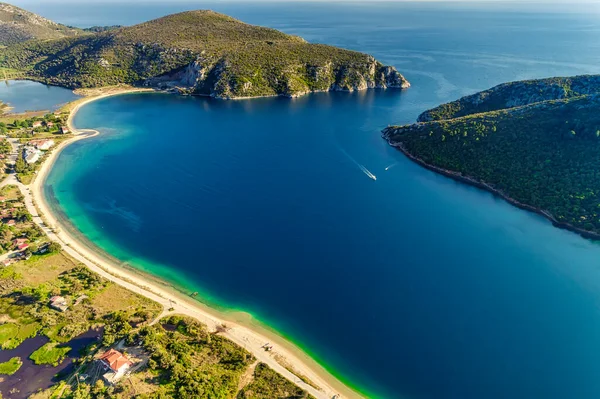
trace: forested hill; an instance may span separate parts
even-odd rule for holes
[[[560,77],[504,83],[492,88],[437,107],[420,115],[417,121],[422,122],[455,118],[467,115],[521,106],[549,100],[555,100],[575,97],[596,92],[600,86],[600,75],[584,75],[573,77]]]
[[[34,39],[55,39],[83,34],[83,31],[56,23],[40,16],[9,4],[4,3],[0,3],[0,45],[4,46],[22,42]]]
[[[556,91],[558,99],[548,99],[530,104],[443,120],[418,123],[406,126],[393,126],[384,130],[383,135],[390,143],[418,162],[437,171],[498,193],[517,205],[542,213],[557,224],[593,238],[600,238],[600,93],[600,81],[597,75],[559,80],[578,84],[585,80],[585,89],[589,94],[574,96],[565,96],[563,91]],[[511,87],[524,87],[523,97],[517,91],[511,89],[511,97],[516,104],[530,102],[529,82],[511,84]],[[537,87],[547,94],[555,89],[551,87]],[[568,93],[581,89],[577,86]],[[481,93],[474,96],[487,97]]]
[[[408,82],[392,67],[386,67],[369,55],[320,44],[310,44],[298,37],[285,34],[276,30],[247,24],[222,14],[210,11],[190,11],[161,18],[134,26],[115,29],[81,37],[22,43],[0,51],[0,66],[24,71],[30,77],[50,83],[72,88],[101,86],[122,83],[149,86],[223,98],[277,95],[296,96],[313,91],[336,90],[361,90],[369,88],[408,87]]]

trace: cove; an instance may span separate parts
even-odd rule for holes
[[[200,291],[203,300],[219,307],[246,311],[297,343],[344,380],[372,397],[399,398],[596,398],[600,392],[600,339],[600,247],[595,243],[554,227],[540,217],[514,208],[491,195],[438,176],[410,162],[380,139],[380,130],[390,123],[409,123],[430,106],[509,79],[594,72],[597,58],[590,41],[596,22],[586,20],[590,29],[567,29],[578,15],[485,12],[461,8],[437,12],[395,5],[388,8],[353,9],[335,14],[322,6],[307,7],[299,16],[277,7],[290,33],[370,52],[404,72],[414,87],[405,92],[320,93],[294,100],[274,98],[232,102],[158,94],[126,95],[97,101],[82,108],[74,120],[78,128],[97,128],[103,134],[70,145],[60,156],[47,181],[45,193],[55,210],[62,212],[85,237],[116,258],[187,289]],[[509,21],[516,21],[520,37],[498,34]],[[406,16],[403,25],[382,22],[393,13]],[[541,45],[554,34],[562,35],[552,50]],[[363,170],[378,176],[374,182]]]

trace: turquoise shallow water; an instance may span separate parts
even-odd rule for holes
[[[291,338],[346,381],[377,398],[596,398],[600,393],[600,259],[599,245],[551,226],[546,220],[512,207],[486,193],[443,178],[414,165],[380,139],[380,130],[390,123],[409,123],[426,108],[502,81],[542,76],[600,73],[597,32],[600,27],[593,9],[564,13],[547,6],[541,14],[522,9],[457,5],[440,7],[410,3],[368,7],[340,5],[230,7],[229,12],[248,21],[273,26],[304,37],[369,52],[403,71],[414,86],[405,92],[322,93],[294,100],[276,98],[229,102],[158,94],[127,95],[98,101],[83,108],[74,120],[79,128],[98,128],[103,135],[73,144],[62,153],[47,182],[46,196],[93,242],[121,260],[191,290],[199,290],[209,303],[246,311]],[[378,177],[371,181],[363,168]]]

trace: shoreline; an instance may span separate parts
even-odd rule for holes
[[[600,234],[575,227],[569,224],[558,221],[553,215],[546,211],[520,202],[514,199],[487,183],[479,181],[471,177],[462,175],[456,172],[432,165],[417,157],[408,152],[404,146],[400,143],[392,142],[384,129],[382,133],[383,138],[387,141],[390,146],[397,149],[409,159],[424,168],[456,181],[484,190],[518,208],[524,210],[534,213],[543,217],[552,223],[552,226],[578,234],[587,239],[596,240],[600,240]]]
[[[229,328],[223,335],[248,350],[260,361],[264,362],[280,374],[317,398],[329,399],[337,394],[341,398],[362,398],[363,396],[342,382],[300,348],[247,313],[235,311],[229,312],[220,311],[191,298],[156,276],[146,276],[144,272],[133,270],[124,267],[108,257],[102,255],[103,251],[99,248],[92,248],[80,239],[74,238],[59,216],[54,214],[43,193],[43,187],[46,179],[60,153],[70,144],[83,139],[96,136],[100,132],[90,129],[76,129],[73,125],[73,118],[83,105],[111,96],[144,92],[156,92],[151,89],[124,87],[117,87],[110,91],[82,98],[62,108],[70,113],[66,124],[74,135],[55,148],[43,164],[29,187],[25,186],[25,193],[30,192],[32,196],[31,206],[35,220],[51,240],[59,242],[67,253],[83,263],[94,272],[130,290],[157,302],[167,309],[173,308],[173,311],[163,310],[160,317],[170,314],[181,314],[193,317],[205,324],[212,330],[225,324]],[[275,347],[272,352],[265,352],[262,346],[268,342],[274,343]],[[301,377],[307,378],[322,390],[316,389],[301,381]],[[282,359],[297,375],[291,372],[278,362],[276,358]],[[46,224],[38,214],[36,206],[44,217]]]

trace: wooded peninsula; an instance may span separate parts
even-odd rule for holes
[[[533,80],[507,83],[435,108],[420,115],[417,123],[405,126],[390,126],[383,131],[383,137],[415,161],[435,171],[496,193],[515,205],[542,214],[558,226],[570,229],[590,238],[600,239],[600,113],[600,75]]]

